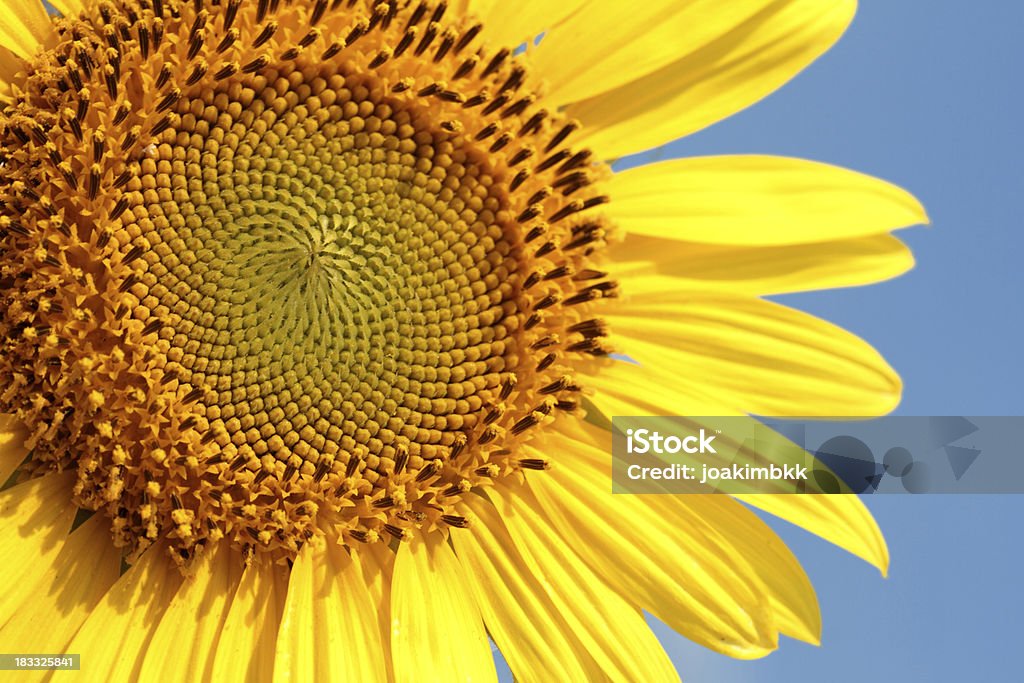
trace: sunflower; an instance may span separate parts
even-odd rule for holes
[[[701,645],[735,657],[759,658],[777,647],[779,634],[817,643],[821,624],[813,588],[791,553],[753,512],[729,496],[610,496],[607,417],[643,414],[880,415],[898,403],[900,380],[870,346],[827,323],[759,298],[763,295],[876,282],[907,270],[913,257],[890,231],[926,220],[912,196],[877,179],[809,161],[754,156],[672,160],[613,173],[607,163],[700,129],[762,98],[827,50],[853,17],[853,0],[606,1],[53,0],[58,17],[33,0],[1,0],[0,235],[0,482],[0,544],[3,548],[0,642],[8,652],[81,653],[86,680],[445,680],[493,680],[492,639],[520,681],[675,680],[676,672],[643,620],[645,610]],[[856,497],[752,496],[744,501],[803,527],[886,570],[887,550],[878,529]]]

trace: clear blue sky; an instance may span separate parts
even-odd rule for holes
[[[901,233],[915,251],[919,266],[901,279],[877,286],[788,297],[787,302],[831,320],[869,339],[901,373],[906,386],[901,415],[996,415],[1024,413],[1024,365],[1021,361],[1024,234],[1019,203],[1024,194],[1021,67],[1024,63],[1024,3],[1012,1],[863,0],[855,23],[836,47],[786,87],[745,112],[661,151],[666,157],[749,152],[797,156],[831,162],[886,178],[914,192],[926,205],[934,225]],[[1024,560],[1019,523],[1024,515],[1024,496],[907,496],[878,496],[868,501],[889,541],[892,558],[890,577],[883,581],[874,569],[801,531],[775,525],[800,558],[818,590],[825,624],[820,649],[785,639],[779,651],[763,661],[737,662],[707,652],[661,627],[657,632],[689,683],[920,681],[1019,681],[1015,653],[1023,635],[1024,591],[1019,576]]]
[[[782,154],[831,162],[886,178],[914,192],[928,208],[934,226],[902,232],[919,260],[915,270],[898,280],[871,287],[787,297],[787,302],[838,323],[871,341],[902,374],[906,386],[901,415],[996,415],[1024,413],[1024,372],[1020,296],[1024,289],[1024,235],[1019,206],[1024,193],[1024,146],[1021,68],[1024,63],[1024,3],[1013,0],[863,0],[855,23],[836,47],[787,86],[747,111],[655,153],[658,158],[730,153]],[[1015,654],[1021,643],[1024,591],[1019,576],[1024,560],[1019,524],[1024,514],[1024,496],[890,496],[867,500],[889,541],[892,558],[890,578],[883,580],[873,568],[795,528],[774,524],[800,558],[818,590],[825,625],[821,648],[784,639],[779,651],[764,660],[738,662],[713,654],[656,625],[656,631],[687,682],[696,683],[918,681],[939,682],[1020,680]]]

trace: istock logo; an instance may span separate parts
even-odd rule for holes
[[[651,431],[647,429],[627,429],[627,452],[631,454],[644,454],[648,453],[663,454],[676,454],[683,452],[690,454],[705,453],[718,454],[712,444],[716,436],[710,435],[702,428],[697,435],[691,435],[681,438],[674,435],[663,436],[657,431]]]

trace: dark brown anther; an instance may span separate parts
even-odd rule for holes
[[[30,131],[32,138],[40,145],[45,145],[47,139],[45,130],[40,123],[36,123],[31,126]]]
[[[541,372],[545,370],[551,366],[557,359],[557,355],[553,353],[548,353],[537,363],[536,368],[536,372]]]
[[[199,82],[206,74],[208,70],[208,66],[204,61],[195,66],[192,72],[186,80],[186,86],[192,86]]]
[[[169,109],[175,105],[182,95],[180,88],[174,88],[164,96],[155,109],[156,113],[161,113]]]
[[[249,74],[257,73],[268,66],[270,60],[267,56],[264,55],[252,60],[242,67],[242,72]]]
[[[520,223],[525,223],[543,214],[543,206],[538,204],[530,206],[520,213],[516,220]]]
[[[317,0],[310,17],[310,25],[315,26],[322,18],[328,7],[328,0]]]
[[[256,19],[256,23],[262,23],[266,16],[268,12],[270,5],[270,0],[258,0]]]
[[[150,136],[156,136],[168,129],[171,125],[171,115],[169,114],[164,117],[156,124],[153,127],[150,131]]]
[[[135,245],[125,256],[123,261],[126,265],[131,263],[140,257],[145,253],[145,248],[140,245]]]
[[[498,96],[487,105],[481,112],[485,115],[490,115],[507,104],[510,98],[508,94],[504,94]]]
[[[503,381],[501,391],[499,395],[500,400],[504,400],[508,398],[517,385],[517,379],[515,375],[508,375]]]
[[[192,389],[183,399],[183,403],[188,404],[194,403],[199,400],[203,397],[205,392],[204,389],[196,387]]]
[[[214,76],[215,80],[220,81],[235,75],[239,70],[239,66],[236,62],[232,62],[224,65]]]
[[[441,61],[453,47],[457,33],[452,28],[445,31],[442,37],[442,41],[434,55],[433,60],[436,63]]]
[[[414,26],[421,22],[426,13],[427,7],[427,2],[421,1],[417,6],[410,16],[403,30],[407,30],[412,26]]]
[[[399,446],[396,450],[394,469],[394,474],[401,474],[404,470],[408,462],[409,456],[407,447],[403,446]]]
[[[346,464],[346,470],[345,477],[348,478],[352,477],[358,469],[361,460],[353,454],[351,454],[347,463]]]
[[[523,169],[519,170],[510,183],[509,187],[511,191],[514,191],[526,181],[532,174],[529,169]]]
[[[572,133],[579,129],[580,125],[577,121],[570,121],[564,125],[554,137],[548,143],[545,148],[545,152],[549,152],[557,147]]]
[[[512,72],[500,88],[499,93],[510,91],[514,92],[516,90],[522,85],[525,74],[525,69],[518,65],[512,68]]]
[[[581,334],[586,338],[593,338],[607,336],[607,325],[602,321],[598,319],[590,319],[575,324],[569,327],[567,331]]]
[[[483,424],[487,425],[491,424],[502,417],[506,410],[501,406],[495,406],[489,409],[483,420]]]
[[[368,535],[365,531],[359,530],[349,530],[348,533],[356,540],[361,543],[368,543]]]
[[[532,227],[523,240],[527,243],[531,242],[545,235],[548,231],[548,224],[539,224]]]
[[[441,515],[441,520],[449,526],[456,528],[468,528],[470,525],[469,521],[464,517],[456,515],[444,514],[446,515]]]
[[[521,434],[530,428],[539,424],[540,418],[534,413],[530,413],[516,422],[510,429],[510,434],[517,435]]]
[[[420,97],[427,97],[435,95],[442,91],[442,86],[437,83],[433,83],[419,90],[416,94]]]
[[[429,461],[424,466],[417,474],[414,480],[418,483],[421,483],[434,476],[437,474],[439,469],[434,461]]]
[[[521,114],[531,105],[536,101],[536,96],[531,95],[522,98],[501,112],[501,118],[507,118],[513,116],[517,116]]]
[[[390,535],[396,539],[400,541],[405,541],[405,534],[401,528],[388,523],[383,525],[384,530]]]
[[[601,293],[597,290],[588,289],[580,292],[566,299],[563,303],[567,306],[571,306],[588,302],[593,301],[601,297]]]
[[[395,502],[393,498],[389,496],[385,496],[373,502],[372,506],[378,509],[382,509],[389,508],[394,506]]]
[[[232,27],[236,18],[239,7],[241,3],[241,0],[229,0],[227,8],[224,17],[224,23],[222,29],[224,32],[229,31]]]
[[[475,137],[476,140],[481,141],[490,137],[498,131],[499,127],[497,123],[492,122],[479,131]]]
[[[494,153],[499,151],[505,147],[512,141],[513,137],[509,132],[505,132],[496,140],[492,144],[489,149],[490,152]]]
[[[71,189],[76,190],[78,189],[78,182],[76,177],[72,171],[69,164],[65,161],[58,166],[58,169]]]
[[[303,49],[308,47],[321,37],[321,33],[318,29],[314,29],[310,31],[299,41],[298,46]]]
[[[414,51],[414,56],[421,56],[437,36],[438,25],[432,21],[428,26],[422,38]]]
[[[125,121],[131,110],[130,104],[127,101],[119,103],[113,121],[114,125],[119,125]]]
[[[592,153],[588,150],[583,150],[573,155],[570,159],[560,166],[556,173],[560,174],[565,173],[571,170],[586,164]]]
[[[391,91],[396,93],[405,91],[409,90],[411,86],[412,81],[411,77],[406,79],[403,79],[394,84],[391,88]]]
[[[381,50],[369,64],[369,68],[378,68],[387,62],[391,57],[391,52],[390,48],[385,48]]]
[[[216,49],[218,54],[222,53],[231,48],[234,43],[238,40],[240,34],[237,29],[230,29],[223,37]]]
[[[394,56],[397,57],[401,56],[409,47],[415,39],[418,29],[417,27],[413,26],[407,30],[394,49]]]
[[[101,171],[98,165],[94,164],[90,170],[87,188],[87,193],[90,200],[95,200],[99,193],[100,182],[101,178]]]
[[[559,302],[560,298],[557,294],[549,293],[539,300],[533,305],[533,310],[538,311],[553,306]]]
[[[326,475],[330,470],[330,465],[326,462],[320,462],[317,466],[313,476],[313,481],[318,484]]]
[[[265,25],[262,30],[253,41],[252,46],[254,48],[259,48],[271,39],[276,32],[279,26],[278,22],[273,21]]]
[[[205,42],[204,33],[201,31],[191,37],[189,41],[187,53],[187,61],[193,60],[198,54],[202,48]]]
[[[506,59],[511,55],[511,51],[507,48],[502,48],[492,58],[481,75],[481,79],[487,77],[499,69]]]
[[[80,123],[84,121],[88,113],[90,102],[89,97],[81,97],[77,102],[76,120]]]
[[[545,243],[535,251],[535,257],[539,258],[547,255],[553,252],[557,249],[556,245],[553,242],[549,241]]]
[[[270,476],[270,472],[266,470],[261,470],[253,477],[253,485],[258,485]]]
[[[465,103],[465,97],[459,92],[452,90],[445,90],[438,94],[438,97],[444,101],[460,104]]]
[[[119,189],[125,185],[131,180],[132,176],[132,172],[126,168],[114,181],[113,186],[115,189]]]
[[[532,329],[543,322],[544,318],[543,314],[535,312],[533,312],[527,319],[524,325],[524,330],[528,331]]]
[[[152,0],[152,4],[154,13],[156,17],[163,17],[163,0]]]
[[[473,70],[479,62],[479,59],[475,54],[462,62],[453,75],[453,79],[457,80],[468,76]]]
[[[143,329],[142,334],[144,336],[157,332],[162,326],[162,322],[158,320],[153,320],[147,323]]]
[[[97,249],[104,249],[110,241],[112,234],[112,230],[108,229],[101,233],[97,239]],[[117,318],[123,317],[123,315],[118,315]]]
[[[29,144],[31,137],[26,133],[18,126],[15,126],[9,129],[18,139],[22,144]]]
[[[542,172],[547,170],[571,156],[569,150],[562,149],[550,156],[539,164],[536,168],[536,172]]]
[[[297,46],[290,48],[283,53],[282,52],[280,59],[283,61],[289,61],[294,60],[298,58],[302,51],[300,47]]]
[[[587,208],[585,202],[578,200],[574,200],[565,205],[549,218],[549,223],[555,223],[579,212]]]
[[[469,28],[460,38],[456,44],[454,50],[455,54],[459,53],[473,41],[483,28],[481,24],[476,24]]]
[[[455,436],[452,446],[450,448],[449,458],[452,460],[456,459],[462,452],[468,442],[468,438],[465,433],[460,433]]]
[[[548,114],[546,110],[540,110],[532,115],[520,129],[518,133],[519,136],[523,136],[532,134],[538,131]]]
[[[537,470],[546,470],[550,468],[548,461],[543,459],[529,458],[518,460],[518,465],[524,469]]]
[[[533,342],[529,347],[533,350],[538,350],[558,344],[558,340],[551,335],[547,335]]]
[[[110,65],[106,65],[105,81],[109,97],[113,100],[118,98],[118,80],[116,76],[114,68]]]
[[[134,273],[130,273],[121,284],[117,290],[121,293],[127,292],[138,280],[138,276]]]
[[[351,30],[345,40],[345,46],[348,47],[355,43],[357,40],[368,32],[369,26],[366,20],[360,20]]]
[[[527,160],[533,156],[534,150],[530,147],[524,147],[517,151],[512,157],[509,162],[510,166],[515,166]]]
[[[155,86],[157,90],[162,89],[169,81],[171,77],[171,68],[169,64],[164,64],[161,69],[155,82]]]
[[[342,49],[342,45],[338,42],[334,42],[322,53],[321,58],[322,62],[330,59],[337,55]]]
[[[486,102],[488,98],[487,94],[483,93],[479,93],[471,97],[466,100],[463,104],[463,108],[468,109],[478,106]]]

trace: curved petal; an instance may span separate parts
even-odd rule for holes
[[[24,444],[27,437],[27,431],[19,419],[12,415],[0,415],[0,487],[4,484],[25,459],[29,450]]]
[[[311,542],[306,545],[295,561],[288,584],[288,594],[276,647],[275,681],[382,681],[387,679],[382,653],[380,616],[367,589],[359,561],[341,547],[333,544]]]
[[[271,681],[274,670],[275,645],[287,588],[287,569],[272,562],[265,554],[257,553],[243,572],[229,606],[214,654],[211,681],[240,680],[258,682]]]
[[[103,672],[104,680],[115,681],[140,680],[140,672],[145,655],[164,614],[182,583],[181,573],[168,555],[166,542],[159,542],[145,552],[137,563],[121,576],[96,606],[67,647],[66,652],[87,654],[89,670]]]
[[[884,181],[839,167],[800,159],[766,156],[722,156],[671,160],[638,167],[614,175],[607,186],[613,200],[606,210],[628,233],[703,243],[746,246],[802,244],[876,235],[929,220],[922,206],[910,193]]]
[[[32,583],[31,578],[43,567],[52,566],[67,538],[76,509],[70,502],[74,473],[66,472],[36,478],[8,489],[0,494],[0,547],[6,549],[5,558],[0,565],[0,580],[8,589],[0,593],[0,619],[6,620],[25,596],[20,590]]]
[[[645,535],[650,527],[645,518],[656,514],[655,527],[663,527],[666,519],[672,523],[683,521],[683,527],[671,531],[683,532],[697,519],[698,531],[685,540],[694,543],[704,539],[711,551],[721,552],[723,556],[739,558],[736,566],[741,568],[747,564],[760,581],[759,587],[767,597],[779,632],[815,644],[820,640],[821,619],[814,589],[799,563],[779,537],[762,520],[727,495],[609,495],[612,480],[611,461],[612,437],[611,432],[584,422],[565,421],[549,446],[537,445],[547,451],[543,456],[556,463],[551,470],[530,478],[530,485],[548,510],[553,505],[568,508],[565,496],[553,501],[553,496],[541,494],[541,490],[561,486],[560,479],[573,480],[569,487],[580,487],[584,494],[581,498],[594,500],[588,510],[609,510],[616,514],[602,514],[598,525],[603,528],[610,517],[638,514],[631,522],[635,535]],[[579,505],[579,513],[571,516],[584,524],[588,508]],[[713,528],[714,534],[707,538],[701,530],[705,519]],[[618,507],[622,499],[631,500],[629,512]],[[669,553],[659,552],[657,557],[668,557]],[[637,513],[632,511],[639,507],[647,508]],[[595,545],[600,546],[605,542],[599,539]],[[711,581],[720,580],[716,574]]]
[[[5,47],[18,56],[24,59],[30,59],[43,47],[52,46],[56,41],[56,33],[52,23],[42,3],[37,0],[0,0],[0,46]]]
[[[103,517],[94,515],[67,537],[51,565],[44,564],[44,559],[37,557],[34,563],[36,570],[23,581],[7,585],[6,594],[20,599],[20,603],[5,604],[0,610],[0,619],[7,620],[0,630],[0,641],[12,652],[62,652],[95,606],[117,579],[120,566],[120,552],[111,542],[109,525]],[[66,533],[64,525],[57,525],[55,532]]]
[[[836,241],[774,246],[713,245],[633,235],[629,235],[611,253],[616,260],[608,267],[612,276],[621,283],[625,292],[639,295],[676,288],[681,289],[717,291],[754,295],[769,295],[853,286],[877,282],[898,276],[914,266],[912,251],[895,237],[885,234]]]
[[[685,57],[639,79],[568,107],[567,114],[580,120],[584,126],[575,139],[577,143],[592,148],[601,158],[610,159],[652,148],[704,128],[758,101],[788,81],[834,44],[852,19],[856,6],[855,0],[776,0],[729,32]]]
[[[474,0],[469,3],[470,11],[483,21],[483,36],[494,47],[516,47],[525,42],[529,43],[539,35],[561,25],[565,19],[587,4],[586,0],[564,0],[557,3],[535,0],[514,3],[497,0]]]
[[[716,530],[717,520],[706,518],[681,497],[620,495],[611,494],[610,438],[607,451],[593,443],[553,433],[526,449],[555,462],[551,470],[526,477],[530,487],[567,544],[628,601],[658,617],[674,630],[708,648],[733,657],[747,659],[765,656],[777,647],[776,630],[765,589],[745,559]]]
[[[63,17],[77,17],[85,8],[87,0],[48,0],[49,4],[58,10]]]
[[[630,3],[619,0],[595,0],[588,3],[568,22],[548,32],[532,55],[533,62],[550,84],[549,98],[558,105],[569,104],[606,92],[673,64],[732,31],[772,4],[772,0],[735,0],[726,4],[718,0],[648,0],[642,3]]]
[[[551,520],[542,511],[540,505],[527,486],[509,481],[504,484],[508,489],[494,496],[494,503],[516,547],[537,581],[546,588],[548,596],[601,669],[589,678],[603,680],[678,681],[678,675],[639,611],[608,585],[583,562],[572,547],[557,533]]]
[[[497,680],[494,662],[479,610],[464,582],[460,566],[446,539],[440,533],[420,535],[401,545],[396,556],[391,593],[391,648],[395,679],[399,681],[429,680],[468,682]]]
[[[876,567],[885,575],[888,571],[889,557],[887,545],[874,519],[858,497],[851,494],[811,494],[777,495],[752,494],[735,496],[741,501],[794,524],[846,550]]]
[[[895,372],[871,346],[848,332],[815,317],[772,302],[737,296],[667,290],[613,302],[607,315],[618,349],[643,365],[658,369],[667,384],[693,385],[739,410],[766,416],[865,416],[886,414],[900,402],[901,382]]]
[[[166,609],[148,645],[140,672],[140,680],[178,681],[182,683],[211,679],[214,654],[218,646],[222,626],[229,610],[230,598],[236,591],[243,564],[242,555],[231,550],[228,542],[221,542],[208,549],[195,562],[192,575],[183,582]]]
[[[464,578],[481,610],[487,628],[517,680],[526,683],[551,681],[582,681],[599,677],[597,666],[540,583],[536,580],[516,549],[493,505],[482,498],[475,497],[460,506],[460,513],[471,521],[471,529],[452,534],[452,542],[460,563],[465,569]]]

